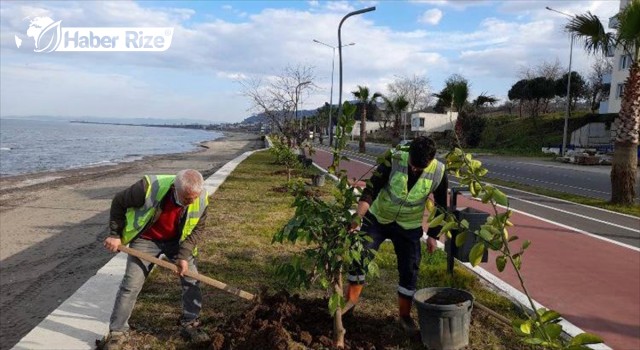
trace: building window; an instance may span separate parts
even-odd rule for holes
[[[617,84],[616,91],[616,97],[621,99],[624,93],[624,84]]]
[[[419,121],[419,125],[420,127],[424,127],[425,123],[425,119],[424,118],[420,118]]]
[[[629,69],[631,65],[632,61],[631,55],[629,55],[627,54],[620,57],[619,68],[619,70],[622,70]]]

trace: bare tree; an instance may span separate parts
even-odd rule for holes
[[[591,113],[594,113],[598,108],[602,100],[608,98],[610,85],[603,82],[603,76],[612,72],[612,63],[610,59],[606,57],[598,57],[591,67],[591,70],[587,77],[588,91],[589,97],[588,95]]]
[[[565,72],[565,68],[561,64],[557,57],[554,62],[543,61],[536,66],[530,67],[526,66],[522,66],[519,68],[518,75],[519,78],[529,80],[538,77],[544,77],[549,79],[556,80],[560,78]]]
[[[303,65],[287,66],[277,75],[266,78],[258,78],[254,77],[239,81],[242,87],[242,94],[250,99],[252,105],[250,109],[263,115],[272,127],[290,140],[295,138],[300,142],[305,136],[302,128],[298,127],[299,121],[295,119],[295,113],[303,97],[308,95],[317,88],[314,83],[315,76],[314,67]]]
[[[557,80],[561,78],[562,74],[566,73],[565,69],[561,64],[557,56],[554,62],[550,62],[545,60],[535,66],[522,66],[519,68],[518,75],[520,79],[531,80],[540,77],[553,80]],[[541,100],[539,106],[542,107],[542,113],[547,113],[549,110],[549,104],[555,97],[550,98],[545,98]],[[530,101],[526,101],[522,103],[526,110],[532,110],[534,107]]]
[[[387,85],[389,92],[387,95],[392,100],[401,96],[409,103],[407,109],[410,113],[411,112],[423,109],[430,105],[433,100],[431,93],[431,87],[428,78],[424,75],[418,75],[414,74],[413,76],[397,76],[395,81]]]

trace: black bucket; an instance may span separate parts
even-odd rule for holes
[[[473,295],[466,291],[452,288],[425,288],[417,291],[414,296],[414,300],[418,313],[418,318],[422,342],[429,350],[446,350],[461,349],[469,344],[469,333],[471,317],[471,312],[473,305]]]

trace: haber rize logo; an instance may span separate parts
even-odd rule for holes
[[[173,27],[63,27],[60,21],[55,21],[49,17],[41,16],[29,20],[29,26],[26,32],[27,37],[32,38],[34,42],[34,52],[75,51],[99,51],[104,52],[113,51],[151,51],[155,52],[164,51],[170,47],[173,36]],[[15,42],[17,47],[21,48],[23,39],[16,35]]]

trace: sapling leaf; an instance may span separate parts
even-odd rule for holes
[[[501,205],[504,206],[508,206],[508,200],[507,196],[503,192],[496,188],[494,188],[492,194],[492,198],[496,203]]]
[[[436,227],[441,225],[445,217],[445,214],[441,214],[437,216],[431,221],[429,221],[429,227],[432,228]]]
[[[470,262],[474,267],[480,264],[481,261],[486,248],[485,247],[483,243],[476,243],[472,248],[470,252],[469,257]]]
[[[460,233],[456,236],[455,243],[458,248],[459,247],[463,246],[465,242],[467,237],[468,231],[464,231]]]
[[[496,257],[496,266],[499,272],[503,272],[506,265],[506,260],[505,256],[501,255]]]
[[[603,341],[600,337],[594,334],[588,333],[582,333],[580,334],[579,334],[571,340],[570,345],[576,345],[597,344],[602,343]]]

